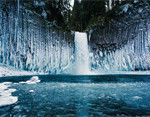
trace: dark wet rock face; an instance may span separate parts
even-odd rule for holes
[[[91,50],[94,54],[92,58],[92,66],[94,66],[100,69],[113,71],[124,70],[148,70],[150,65],[149,56],[150,58],[150,4],[147,2],[139,2],[135,4],[126,4],[120,7],[119,9],[115,10],[115,16],[111,16],[112,14],[109,15],[113,18],[108,22],[108,23],[102,26],[98,26],[89,32],[91,33],[90,38],[91,36],[89,43]]]

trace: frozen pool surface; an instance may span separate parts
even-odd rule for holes
[[[50,82],[38,82],[37,84],[33,83],[29,84],[25,83],[14,83],[10,84],[10,88],[16,89],[16,91],[12,92],[12,96],[19,98],[17,102],[13,104],[0,107],[0,116],[28,116],[26,117],[33,116],[68,116],[79,116],[83,117],[94,116],[102,116],[106,117],[113,116],[133,116],[150,115],[150,82],[146,82],[112,83],[72,83]]]

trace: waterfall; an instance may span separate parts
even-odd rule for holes
[[[88,46],[87,35],[88,34],[84,33],[76,32],[75,35],[75,70],[76,74],[89,74],[90,72],[89,56]]]

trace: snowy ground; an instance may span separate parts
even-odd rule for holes
[[[30,72],[22,70],[18,70],[13,67],[2,64],[0,64],[0,77],[14,76],[28,75],[33,75],[44,74],[44,73]]]
[[[150,75],[150,71],[112,71],[114,72],[109,71],[108,72],[96,73],[94,74],[99,75],[118,75],[116,74],[120,75],[119,74],[132,75]]]
[[[44,76],[44,73],[31,72],[22,70],[18,70],[13,67],[2,64],[0,64],[0,77],[15,76],[30,75],[36,75],[43,74]],[[121,74],[130,75],[128,74],[137,75],[150,75],[150,71],[115,71],[111,72],[111,71],[104,72],[90,71],[92,72],[85,74],[81,74],[80,75],[112,75]],[[75,75],[75,74],[73,74],[71,75]],[[77,75],[79,75],[79,74],[76,74]]]

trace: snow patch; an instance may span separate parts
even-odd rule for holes
[[[47,18],[47,14],[45,10],[43,10],[42,12],[42,16],[44,17],[45,20]]]
[[[143,12],[143,8],[142,7],[138,9],[138,13],[142,13]]]
[[[140,1],[138,0],[134,0],[134,4],[138,3]]]
[[[125,14],[128,10],[130,6],[131,8],[131,4],[125,4],[123,7],[123,12],[125,12]]]
[[[42,1],[34,1],[34,6],[36,7],[40,7],[45,6],[45,3]]]

